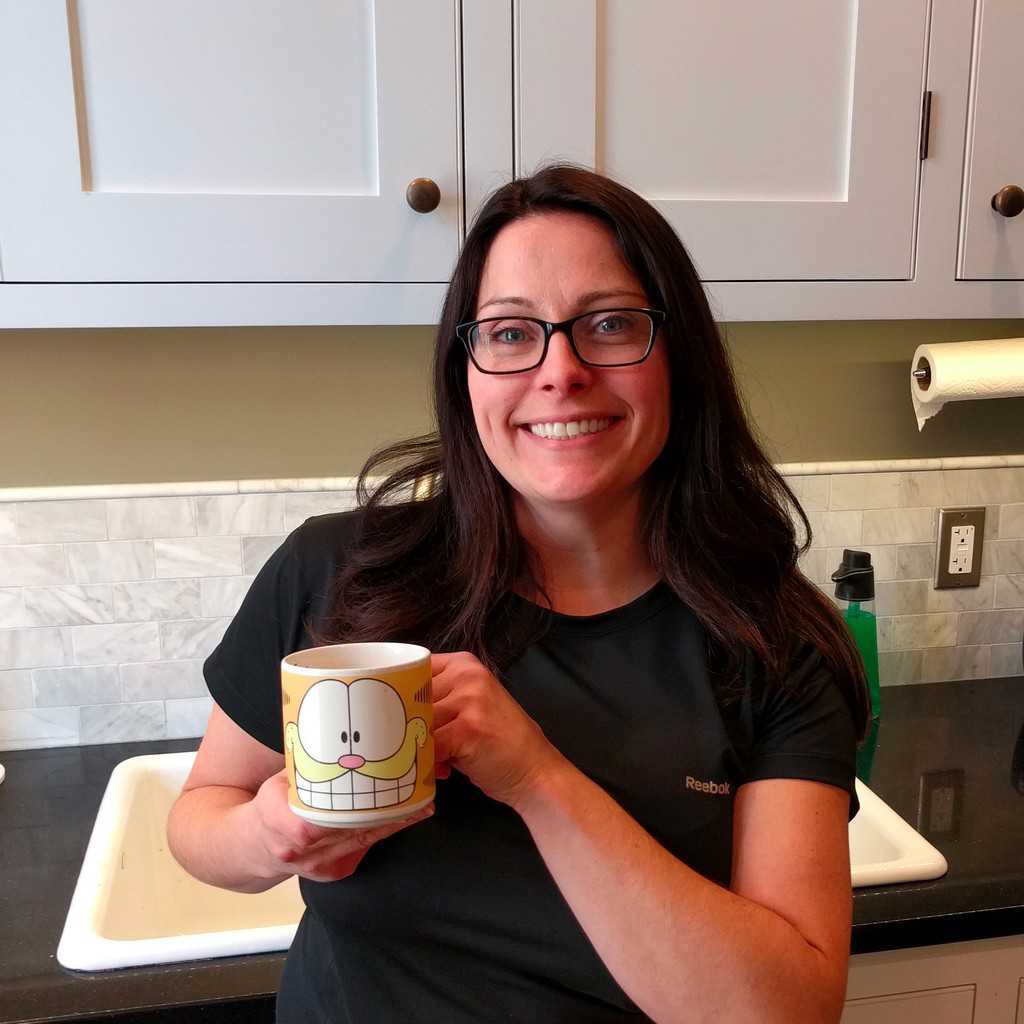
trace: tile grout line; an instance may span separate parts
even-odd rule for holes
[[[259,493],[290,493],[355,490],[356,477],[325,477],[321,478],[280,478],[184,482],[156,482],[121,484],[38,486],[0,488],[0,503],[47,500],[82,500],[92,498],[113,498],[236,495]],[[922,458],[918,459],[785,463],[775,464],[775,468],[782,476],[828,476],[896,472],[915,472],[1024,467],[1024,453],[1008,455]],[[381,478],[372,478],[367,482],[372,486]]]

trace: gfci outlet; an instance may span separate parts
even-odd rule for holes
[[[935,589],[980,586],[985,514],[985,507],[940,509],[937,548]]]

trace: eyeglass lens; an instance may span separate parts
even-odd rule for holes
[[[573,341],[581,358],[588,363],[601,366],[621,365],[642,359],[646,354],[653,335],[653,320],[647,313],[630,310],[599,311],[577,320],[571,327]],[[469,338],[475,362],[485,371],[509,372],[533,367],[540,361],[544,348],[544,326],[532,320],[504,316],[480,321],[470,331]]]

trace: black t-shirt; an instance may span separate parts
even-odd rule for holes
[[[479,1024],[486,1021],[597,1022],[646,1019],[604,967],[548,871],[523,821],[512,809],[487,797],[455,770],[448,780],[438,780],[434,816],[375,844],[348,879],[330,883],[299,882],[307,908],[288,956],[277,1003],[280,1023],[409,1021]],[[501,681],[559,751],[602,788],[662,845],[691,868],[724,887],[730,882],[733,806],[737,786],[746,781],[779,777],[815,780],[847,789],[854,815],[855,724],[838,687],[817,653],[806,647],[793,666],[794,686],[748,693],[724,713],[715,698],[706,668],[704,631],[694,615],[663,582],[622,608],[584,617],[550,613],[548,631],[502,674]],[[358,512],[315,516],[296,529],[265,564],[203,671],[213,698],[234,721],[266,746],[282,752],[279,662],[287,653],[313,645],[302,621],[326,610],[330,583],[358,526]]]

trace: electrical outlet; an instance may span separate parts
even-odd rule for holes
[[[917,822],[917,829],[925,837],[931,839],[959,839],[964,793],[965,774],[962,769],[925,771],[920,777]]]
[[[980,586],[980,581],[985,515],[986,509],[982,507],[940,509],[937,547],[935,589]]]
[[[959,526],[952,526],[947,571],[952,574],[970,573],[973,567],[975,534],[975,527],[970,524]]]

